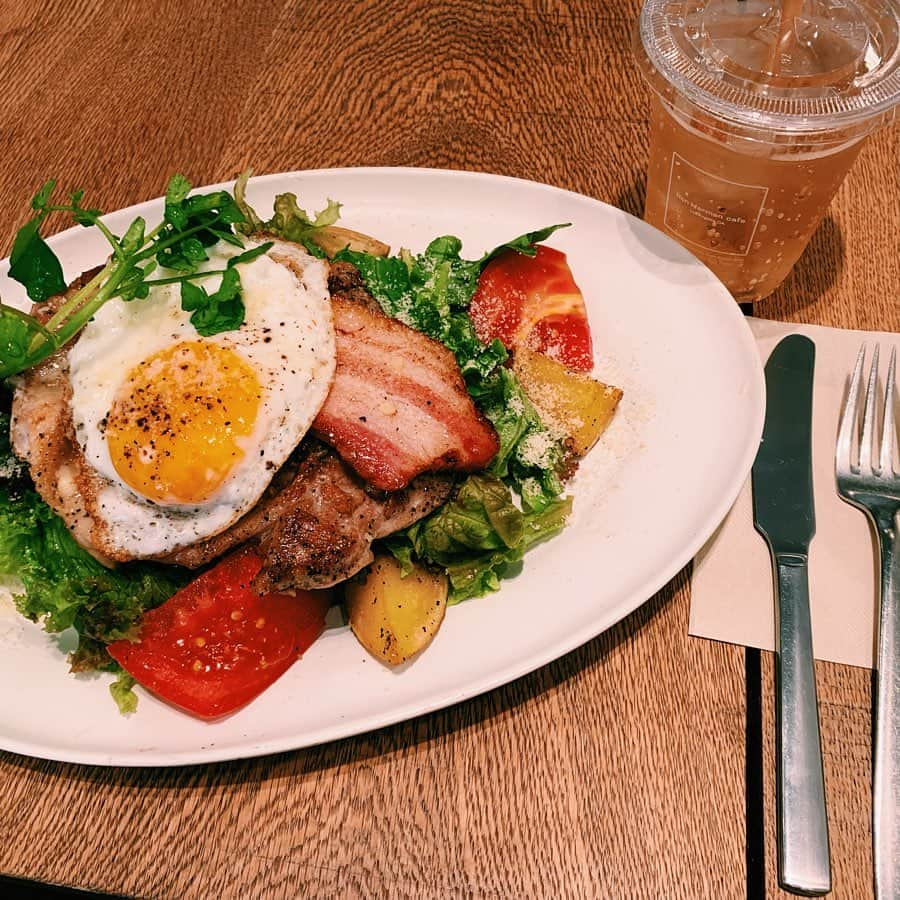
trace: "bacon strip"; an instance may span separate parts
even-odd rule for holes
[[[401,490],[419,473],[450,470],[464,472],[482,470],[499,450],[499,440],[490,422],[477,410],[467,392],[453,353],[440,343],[362,303],[332,295],[337,361],[333,386],[313,425],[314,433],[335,448],[340,456],[364,479],[379,490]]]

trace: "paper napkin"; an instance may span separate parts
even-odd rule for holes
[[[876,546],[865,515],[839,498],[836,492],[834,472],[834,449],[842,405],[860,346],[880,344],[883,374],[891,348],[900,346],[899,334],[853,331],[749,318],[763,363],[780,339],[795,332],[808,336],[816,345],[812,433],[816,534],[810,546],[809,566],[810,598],[814,652],[816,658],[866,667],[872,667],[874,610],[877,602],[878,559]],[[723,523],[694,560],[689,634],[770,650],[774,649],[774,584],[768,547],[754,527],[749,476],[738,499]]]

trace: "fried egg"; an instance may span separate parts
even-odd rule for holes
[[[141,558],[163,555],[219,533],[245,514],[260,498],[275,473],[304,436],[328,394],[335,370],[335,343],[325,264],[293,244],[277,241],[267,253],[239,267],[246,320],[238,329],[202,338],[181,308],[180,285],[156,285],[146,299],[108,301],[97,313],[68,353],[72,422],[83,459],[101,483],[92,514],[103,525],[104,543],[114,558]],[[206,270],[222,270],[228,258],[242,251],[226,243],[210,249]],[[212,294],[222,276],[211,275],[197,282]]]

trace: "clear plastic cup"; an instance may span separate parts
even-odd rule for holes
[[[755,301],[770,294],[790,272],[822,218],[832,198],[872,131],[893,121],[900,98],[900,0],[645,0],[635,39],[635,57],[652,90],[651,135],[645,219],[679,241],[708,265],[739,301]]]

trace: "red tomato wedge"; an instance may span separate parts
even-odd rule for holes
[[[570,369],[588,373],[593,367],[592,343],[583,295],[574,280],[564,253],[544,245],[536,245],[536,256],[530,257],[511,250],[505,251],[489,262],[482,272],[469,311],[479,339],[486,344],[497,337],[508,349],[523,345],[554,359]]]
[[[244,550],[223,559],[160,606],[145,613],[137,641],[118,641],[108,646],[109,653],[135,680],[168,702],[200,717],[211,719],[233,712],[260,694],[291,666],[323,631],[330,601],[328,591],[298,591],[294,594],[271,593],[260,597],[249,586],[263,562],[254,552]]]

